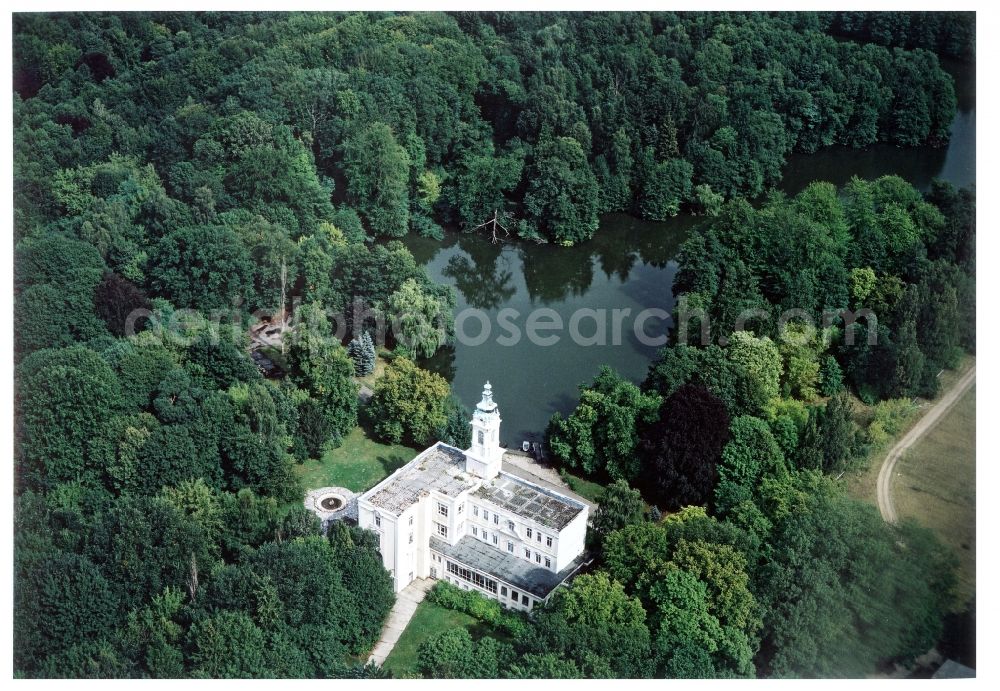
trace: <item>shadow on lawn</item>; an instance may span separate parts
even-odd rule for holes
[[[409,459],[405,459],[400,455],[385,456],[379,455],[376,460],[381,464],[386,477],[402,467]]]

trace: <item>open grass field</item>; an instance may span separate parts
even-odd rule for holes
[[[975,513],[976,401],[974,385],[956,402],[943,419],[902,456],[896,468],[897,475],[893,480],[893,498],[900,519],[911,518],[934,531],[943,542],[953,548],[960,561],[959,576],[960,605],[966,603],[975,593]]]
[[[373,486],[414,457],[418,452],[412,448],[401,445],[386,445],[369,438],[361,427],[356,427],[343,441],[340,447],[327,451],[319,461],[311,460],[293,467],[301,479],[305,489],[332,486],[344,487],[355,492],[362,492]]]
[[[419,676],[417,665],[417,652],[421,643],[435,633],[456,628],[466,628],[475,640],[487,634],[502,638],[492,627],[464,613],[444,608],[425,599],[419,606],[383,666],[397,678],[410,678]]]

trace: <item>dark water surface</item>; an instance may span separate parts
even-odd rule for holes
[[[495,246],[482,236],[449,233],[442,242],[411,236],[404,241],[434,281],[454,286],[458,294],[457,316],[468,307],[480,309],[491,324],[490,334],[481,345],[457,344],[422,364],[448,378],[454,391],[470,408],[477,402],[485,379],[491,380],[503,420],[502,443],[513,446],[526,439],[540,439],[553,411],[568,412],[577,404],[579,383],[590,382],[602,364],[609,364],[629,380],[642,381],[657,347],[642,343],[634,331],[635,317],[648,307],[670,311],[674,303],[671,288],[676,268],[674,257],[688,230],[703,219],[686,215],[658,224],[616,214],[604,217],[594,239],[571,249],[514,240]],[[807,155],[790,156],[781,188],[792,194],[816,179],[842,185],[854,175],[867,178],[896,173],[924,191],[935,177],[963,187],[975,183],[975,67],[945,62],[945,67],[955,76],[959,107],[947,148],[903,149],[882,144],[863,151],[838,147]],[[606,313],[605,345],[577,345],[570,336],[569,323],[575,311],[586,308]],[[534,344],[525,334],[528,314],[543,307],[553,311],[562,319],[562,330],[536,331],[540,337],[559,336],[553,345]],[[670,324],[654,316],[646,321],[643,333],[650,337],[662,335]],[[620,344],[614,344],[613,312],[630,309],[629,316],[623,318]],[[577,331],[585,337],[595,336],[595,319],[582,318]],[[476,317],[466,320],[464,332],[472,337],[480,336],[482,325]],[[502,328],[498,318],[506,308],[507,322],[519,328],[521,339],[512,339],[510,328]],[[550,323],[550,313],[539,315],[544,323]]]
[[[869,179],[889,174],[896,174],[906,179],[922,191],[929,189],[931,181],[936,178],[946,180],[961,188],[975,183],[975,144],[975,66],[942,59],[942,65],[955,79],[958,110],[951,126],[951,137],[948,146],[936,148],[902,148],[887,144],[873,146],[866,150],[832,147],[813,154],[793,154],[788,158],[780,188],[792,195],[816,180],[830,181],[840,187],[854,176]]]

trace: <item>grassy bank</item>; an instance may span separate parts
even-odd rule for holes
[[[567,472],[563,469],[559,474],[572,491],[581,496],[589,501],[597,503],[598,499],[605,489],[605,486],[599,483]]]

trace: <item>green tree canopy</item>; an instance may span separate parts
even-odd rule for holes
[[[376,381],[373,394],[365,411],[377,436],[393,444],[405,440],[418,446],[431,443],[436,432],[444,427],[447,421],[447,405],[451,391],[444,378],[435,373],[422,369],[406,358],[396,357],[386,368],[382,376]]]
[[[636,451],[641,426],[654,420],[661,401],[658,395],[642,393],[638,387],[623,378],[609,367],[603,366],[591,384],[580,387],[581,399],[576,409],[565,419],[558,412],[551,418],[547,431],[548,446],[558,461],[571,468],[578,468],[589,474],[606,475],[614,479],[633,480],[640,472],[640,462]]]

